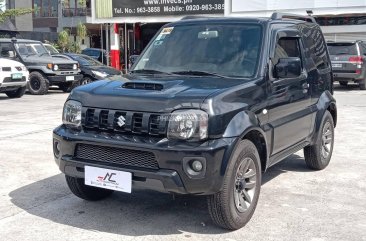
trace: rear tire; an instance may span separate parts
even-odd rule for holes
[[[364,80],[359,83],[360,90],[365,90],[366,88],[366,80]]]
[[[326,111],[323,117],[322,121],[316,141],[312,146],[308,146],[304,148],[304,153],[305,161],[308,167],[315,170],[321,170],[328,166],[331,158],[334,144],[334,122],[332,116],[329,111]]]
[[[347,86],[348,85],[348,81],[339,81],[339,84],[342,86]]]
[[[255,210],[258,201],[261,185],[261,163],[257,149],[251,141],[247,140],[242,140],[236,149],[233,156],[228,165],[224,179],[222,190],[215,194],[208,196],[208,209],[211,217],[214,223],[226,229],[232,230],[236,230],[243,227],[251,218]]]
[[[22,87],[21,87],[16,90],[12,91],[8,91],[4,93],[10,98],[21,98],[24,94],[26,90],[26,86]]]
[[[48,81],[42,73],[36,71],[29,73],[29,77],[28,88],[29,92],[34,95],[43,95],[47,94],[49,89],[49,85]]]
[[[114,192],[113,190],[103,189],[95,187],[85,185],[84,183],[84,179],[82,178],[77,178],[65,175],[66,180],[67,184],[72,193],[76,196],[82,199],[90,201],[96,201],[101,200],[109,196]]]

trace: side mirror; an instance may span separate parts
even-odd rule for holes
[[[277,64],[275,65],[274,70],[274,77],[277,78],[295,78],[300,76],[301,74],[301,62],[300,58],[296,57],[290,57],[288,58],[280,58]]]
[[[135,63],[139,56],[140,55],[132,55],[131,54],[130,59],[131,66]]]

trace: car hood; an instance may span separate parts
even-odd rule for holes
[[[29,63],[46,64],[50,63],[55,64],[77,64],[77,61],[70,60],[58,58],[50,56],[45,56],[47,55],[41,56],[35,55],[31,55],[27,57],[23,57],[24,62]]]
[[[114,68],[107,66],[102,65],[98,66],[84,66],[86,65],[80,67],[86,70],[91,70],[107,73],[109,75],[121,75],[121,72]]]
[[[193,77],[179,76],[153,77],[124,75],[120,80],[105,80],[97,81],[87,85],[81,86],[73,90],[68,98],[81,102],[83,106],[91,107],[148,112],[167,113],[176,109],[189,108],[200,108],[205,99],[210,95],[214,93],[243,83],[243,80],[218,78],[214,77]],[[134,89],[126,88],[126,85],[134,86],[142,86],[145,84],[154,85],[158,90]]]
[[[17,61],[12,60],[10,59],[4,58],[0,58],[0,66],[5,67],[11,67],[24,66],[23,64]]]

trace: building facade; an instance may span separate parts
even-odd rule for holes
[[[87,24],[87,19],[90,15],[90,1],[70,0],[6,0],[5,8],[9,9],[24,8],[29,8],[33,9],[33,13],[15,17],[11,19],[13,23],[19,32],[21,37],[28,38],[41,41],[46,40],[53,42],[57,42],[57,35],[62,29],[66,28],[70,29],[72,34],[75,34],[77,24],[81,23],[86,24],[90,34],[99,34],[98,27],[93,25]],[[84,40],[84,47],[90,47],[90,40],[88,38]]]

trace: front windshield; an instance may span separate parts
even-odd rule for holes
[[[260,54],[260,49],[262,37],[262,30],[260,25],[254,24],[208,24],[206,25],[192,25],[169,27],[164,28],[149,46],[136,64],[133,70],[136,72],[145,70],[178,74],[200,72],[215,74],[220,76],[248,78],[255,75]]]
[[[98,66],[103,65],[102,63],[88,56],[84,55],[75,55],[73,56],[72,57],[72,58],[80,63],[80,65],[85,66]]]
[[[47,50],[42,44],[26,43],[17,43],[15,46],[18,52],[21,56],[26,57],[32,55],[41,55],[39,56],[45,55],[49,55],[49,54]]]
[[[44,45],[44,47],[50,52],[48,53],[54,54],[58,54],[59,52],[51,45]]]

